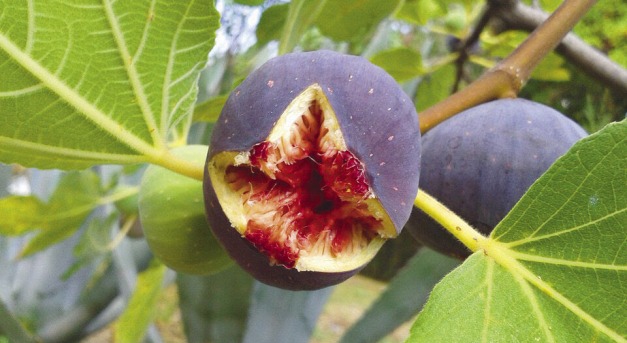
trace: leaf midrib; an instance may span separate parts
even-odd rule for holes
[[[547,218],[532,232],[526,238],[516,241],[508,242],[512,246],[534,240],[547,238],[555,234],[536,236],[545,226],[557,216],[561,215],[562,211],[572,198],[584,186],[585,182],[594,172],[598,168],[606,164],[605,160],[615,153],[616,150],[623,149],[625,148],[620,145],[627,139],[624,138],[619,141],[616,141],[613,147],[592,169],[588,170],[580,183],[568,198],[561,202],[561,206],[558,208],[553,210],[551,215]],[[527,217],[527,210],[534,207],[533,204],[537,201],[542,201],[542,197],[537,197],[535,201],[530,204],[521,214],[518,219],[509,225],[510,230],[503,230],[501,232],[499,225],[494,229],[492,236],[495,239],[499,239],[508,234],[509,231],[516,227],[519,227],[520,221]],[[550,182],[554,182],[553,178],[559,176],[554,173],[543,188],[539,189],[538,194],[545,194],[545,189]],[[519,202],[510,212],[515,211],[516,207],[520,206]],[[589,137],[599,137],[597,132]],[[561,158],[555,163],[559,163],[562,158]]]
[[[569,299],[557,291],[547,283],[528,269],[515,258],[511,250],[500,242],[488,239],[484,247],[482,247],[486,254],[511,273],[513,277],[520,277],[532,285],[563,306],[585,322],[609,337],[618,342],[627,342],[621,335],[605,325],[589,314]]]
[[[160,131],[157,130],[157,125],[155,121],[154,113],[149,103],[142,83],[140,79],[139,74],[135,66],[135,57],[131,55],[128,49],[124,35],[120,27],[119,18],[115,15],[112,4],[109,0],[104,0],[103,3],[104,10],[111,29],[114,40],[118,48],[119,53],[133,90],[134,94],[154,143],[157,149],[160,150],[166,145]],[[146,21],[145,31],[150,24],[150,20]]]
[[[571,267],[578,268],[595,269],[602,270],[627,271],[627,265],[619,265],[600,263],[580,261],[575,261],[571,260],[554,258],[524,253],[510,250],[512,257],[518,260],[541,263],[546,264],[566,266]]]
[[[11,148],[35,151],[51,157],[52,159],[62,157],[67,161],[69,161],[71,157],[75,162],[93,161],[98,162],[105,161],[108,163],[117,163],[124,164],[141,163],[146,162],[147,159],[137,155],[125,154],[106,153],[67,148],[38,143],[0,136],[0,146],[3,148]],[[0,149],[1,151],[7,149]]]
[[[45,68],[29,55],[23,51],[5,35],[0,32],[0,49],[6,52],[8,56],[36,78],[50,90],[56,94],[67,103],[76,109],[78,113],[122,143],[141,154],[152,157],[161,155],[162,151],[153,146],[126,129],[95,106],[75,90],[70,87],[62,80]]]
[[[607,214],[579,225],[553,232],[538,236],[530,236],[525,238],[509,242],[503,244],[510,248],[529,243],[550,238],[579,230],[588,227],[592,225],[598,224],[608,219],[612,219],[612,218],[621,214],[627,211],[627,207],[622,209],[607,213]]]

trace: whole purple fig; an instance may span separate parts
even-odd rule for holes
[[[524,99],[502,99],[480,105],[460,113],[433,128],[422,137],[422,169],[420,177],[421,189],[432,195],[484,234],[488,234],[505,216],[531,185],[561,156],[578,140],[586,136],[586,132],[575,122],[550,107]],[[451,234],[418,209],[414,209],[407,225],[408,230],[418,241],[443,253],[463,259],[471,252]]]

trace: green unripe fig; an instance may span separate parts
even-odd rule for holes
[[[138,214],[138,193],[136,192],[133,194],[125,197],[121,199],[114,202],[115,207],[119,210],[122,215],[126,217],[132,216]],[[124,193],[133,191],[135,187],[126,185],[121,185],[116,188],[117,193]]]
[[[173,270],[189,274],[208,274],[217,272],[231,264],[231,260],[215,238],[206,220],[204,207],[202,182],[179,174],[159,166],[151,165],[146,170],[142,179],[139,192],[139,209],[140,219],[146,239],[150,248],[156,257]],[[207,154],[208,146],[192,145],[179,148],[172,150],[175,155],[186,160],[202,165]]]
[[[133,221],[130,228],[126,233],[127,237],[134,238],[143,238],[144,236],[141,225],[137,219],[139,211],[138,206],[138,192],[136,191],[136,187],[125,185],[119,185],[116,190],[117,193],[129,193],[133,192],[132,194],[114,202],[116,209],[120,212],[121,216],[119,221],[121,229],[125,225],[127,225],[127,221],[131,220]]]

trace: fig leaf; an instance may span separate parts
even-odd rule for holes
[[[407,81],[418,76],[422,76],[425,71],[422,64],[422,58],[419,52],[408,48],[392,48],[392,49],[379,52],[370,59],[372,63],[381,67],[399,82]]]
[[[340,343],[375,342],[386,341],[383,339],[412,318],[423,307],[432,288],[438,282],[455,267],[459,265],[459,261],[434,251],[426,247],[422,247],[390,281],[385,289],[363,314],[342,336]]]
[[[20,254],[21,258],[42,250],[72,235],[80,226],[94,209],[101,204],[103,200],[99,177],[92,171],[66,173],[60,180],[55,191],[46,203],[34,196],[11,196],[0,199],[0,217],[4,219],[0,225],[0,234],[15,236],[20,235],[33,230],[37,230],[37,234],[28,242]]]
[[[396,0],[390,1],[364,0],[351,0],[347,1],[326,1],[315,23],[323,34],[337,41],[351,41],[370,32],[374,28],[385,18],[394,12],[401,1]]]
[[[435,287],[428,302],[413,325],[409,342],[438,341],[455,342],[459,340],[493,342],[517,340],[555,342],[584,341],[623,341],[627,334],[624,319],[627,315],[624,299],[627,289],[627,252],[625,240],[627,217],[627,120],[609,125],[603,130],[580,141],[551,167],[528,191],[508,215],[496,228],[483,246]]]
[[[28,3],[1,5],[3,19],[0,24],[0,118],[0,162],[18,163],[28,167],[74,169],[109,163],[124,164],[156,160],[165,150],[168,139],[182,140],[181,135],[189,125],[197,91],[196,82],[214,42],[214,33],[219,25],[219,16],[211,1],[178,1],[174,3],[162,0],[150,2],[105,1],[97,5],[81,6],[77,3],[37,3],[36,8],[30,8]]]
[[[149,268],[138,275],[136,287],[130,299],[128,305],[115,324],[115,330],[114,334],[116,342],[141,342],[149,326],[158,313],[159,298],[163,288],[164,279],[167,268],[163,265],[153,260]]]

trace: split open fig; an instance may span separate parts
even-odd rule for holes
[[[249,75],[230,95],[214,128],[207,158],[204,183],[205,203],[208,219],[215,234],[234,260],[259,281],[278,287],[293,290],[316,289],[336,284],[352,276],[370,261],[386,240],[397,236],[409,217],[418,186],[419,171],[420,137],[417,114],[413,104],[391,76],[362,58],[328,51],[286,54],[271,60]]]

